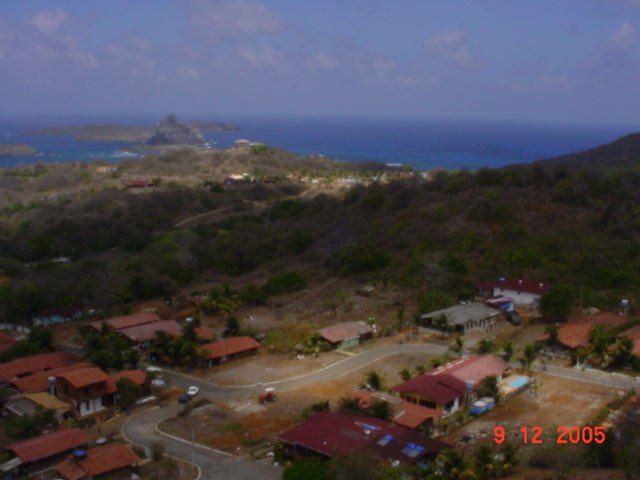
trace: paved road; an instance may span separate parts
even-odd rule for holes
[[[165,446],[167,454],[188,461],[192,458],[194,463],[200,467],[203,480],[273,480],[281,478],[281,471],[277,467],[261,464],[253,460],[230,456],[195,443],[192,456],[192,446],[190,442],[166,435],[156,430],[156,424],[163,419],[175,416],[182,406],[178,404],[173,404],[167,407],[144,410],[138,413],[125,423],[122,429],[123,436],[130,441],[149,448],[153,443],[160,443]],[[280,391],[297,388],[314,383],[332,380],[367,366],[383,358],[403,353],[418,353],[442,355],[448,347],[432,344],[398,344],[369,350],[348,358],[309,374],[261,385],[226,386],[218,385],[177,372],[164,371],[172,384],[183,387],[194,384],[200,387],[200,395],[216,398],[231,398],[245,396],[255,396],[268,385]]]
[[[251,460],[222,453],[198,444],[193,445],[189,442],[159,433],[156,429],[156,424],[163,419],[175,416],[183,406],[177,403],[164,408],[156,408],[139,412],[123,425],[122,434],[129,441],[148,448],[155,443],[159,443],[165,446],[165,452],[170,455],[186,461],[192,460],[200,469],[201,475],[200,479],[207,480],[275,480],[281,478],[281,470],[271,465],[267,465]]]
[[[219,385],[178,372],[164,371],[172,384],[183,387],[195,384],[200,387],[200,395],[220,399],[244,397],[254,397],[267,386],[273,387],[280,391],[289,390],[316,383],[329,381],[366,367],[375,362],[387,357],[404,353],[420,353],[434,355],[441,355],[447,351],[447,346],[432,344],[398,344],[368,350],[311,373],[292,378],[262,384],[231,386]],[[268,480],[280,478],[280,471],[275,467],[260,464],[252,460],[228,456],[197,444],[194,451],[194,462],[202,468],[202,479],[252,480],[263,479]],[[192,447],[190,443],[161,434],[154,429],[158,421],[175,415],[181,407],[175,404],[167,408],[142,411],[126,423],[123,428],[123,434],[129,439],[147,447],[156,442],[164,444],[168,454],[187,460],[191,458]],[[640,380],[616,374],[548,365],[544,373],[573,380],[596,383],[622,389],[636,388],[640,387]],[[542,372],[542,366],[536,362],[533,368]]]
[[[612,373],[589,369],[582,370],[574,368],[551,365],[547,364],[544,370],[538,361],[534,365],[535,370],[546,374],[568,379],[603,385],[621,389],[640,388],[640,378],[635,378],[625,375],[616,373]]]
[[[214,384],[185,374],[173,371],[166,371],[166,375],[173,385],[184,387],[194,384],[198,385],[203,395],[218,398],[227,398],[250,395],[256,395],[266,387],[273,387],[278,391],[282,391],[300,388],[306,385],[324,382],[336,379],[369,365],[386,357],[404,353],[418,353],[434,355],[442,355],[447,351],[447,347],[435,344],[398,344],[371,349],[333,364],[311,373],[287,379],[259,384],[230,386]]]

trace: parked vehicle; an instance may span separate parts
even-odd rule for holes
[[[199,390],[199,387],[195,385],[190,385],[192,386],[189,386],[186,393],[191,397],[193,397],[198,394]]]
[[[514,325],[518,326],[522,324],[522,321],[517,311],[516,310],[506,311],[506,316],[508,321]]]
[[[265,389],[265,391],[260,394],[259,397],[259,401],[262,405],[262,403],[271,402],[275,401],[276,397],[276,396],[274,392],[274,388],[270,387],[270,388]]]
[[[186,393],[184,394],[182,394],[178,399],[179,402],[182,403],[187,403],[190,399],[191,401],[192,396]]]

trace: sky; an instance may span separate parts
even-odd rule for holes
[[[640,122],[640,0],[315,0],[108,0],[22,0],[0,2],[0,114],[12,116],[101,115],[124,116],[161,115],[171,111],[183,115],[222,119],[226,116],[289,116],[410,117],[633,125]]]

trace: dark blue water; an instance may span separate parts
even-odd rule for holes
[[[528,125],[511,123],[467,122],[403,119],[368,120],[350,119],[269,119],[226,118],[217,120],[233,122],[244,128],[242,132],[229,132],[204,135],[207,141],[219,147],[230,147],[237,138],[245,138],[301,154],[320,154],[337,159],[356,161],[372,160],[387,163],[401,163],[424,169],[437,167],[454,168],[478,168],[484,166],[492,167],[515,163],[521,163],[586,149],[608,142],[634,131],[634,127],[614,126]],[[115,162],[132,156],[121,151],[127,143],[77,141],[71,136],[36,136],[26,133],[31,128],[56,125],[114,123],[118,119],[94,119],[89,120],[59,121],[0,121],[0,143],[26,143],[38,149],[39,155],[22,157],[0,157],[0,167],[40,162],[89,161],[100,159]],[[140,119],[130,123],[154,123],[158,118]]]

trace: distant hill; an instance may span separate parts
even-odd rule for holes
[[[640,133],[634,133],[620,138],[610,143],[587,150],[538,161],[536,164],[548,166],[562,166],[574,168],[593,168],[616,167],[626,167],[640,165]]]

